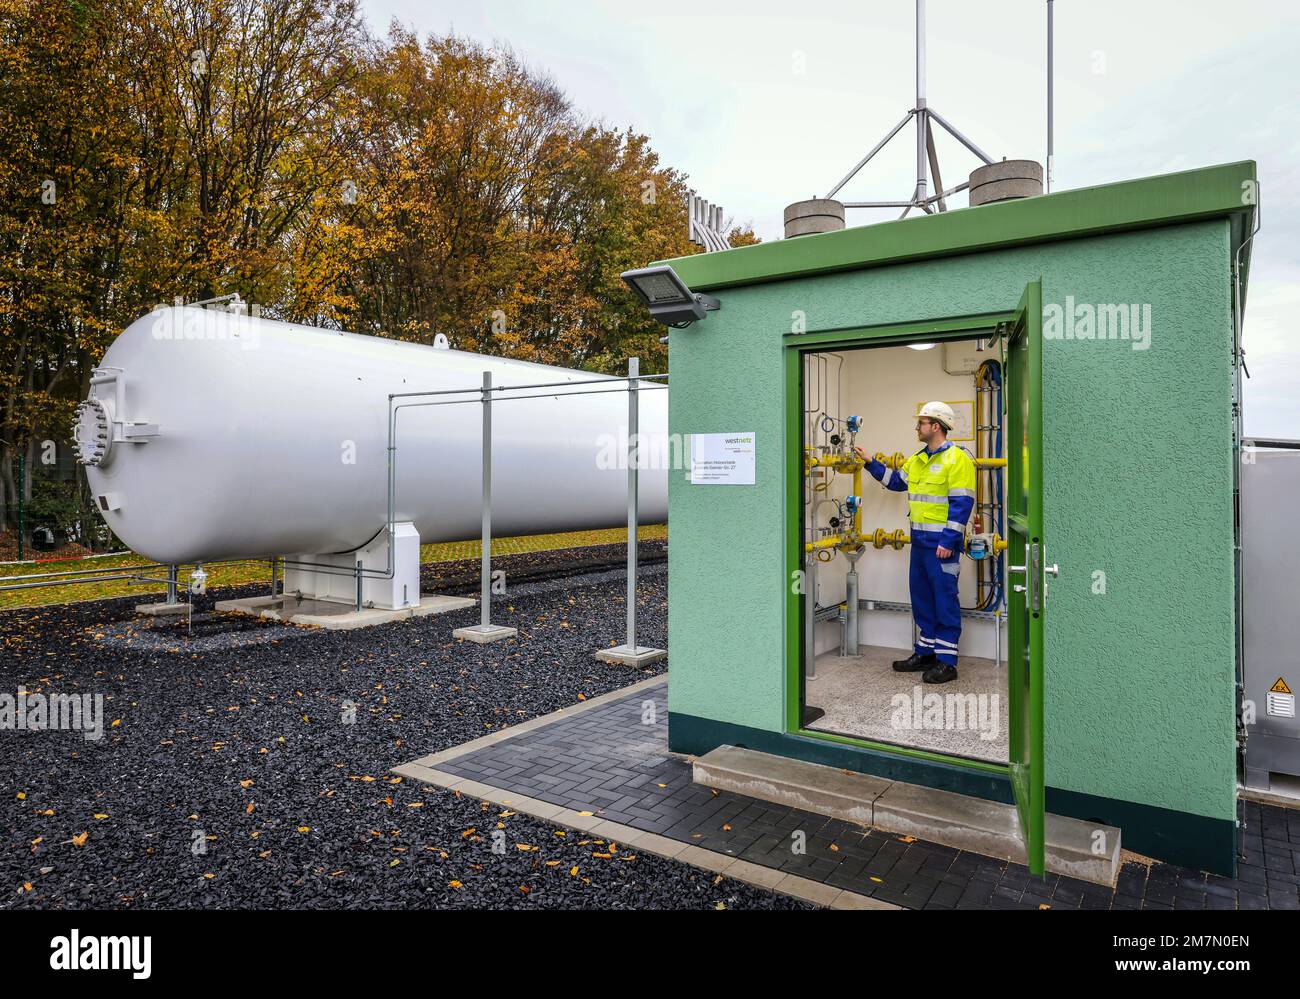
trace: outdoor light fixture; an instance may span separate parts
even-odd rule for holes
[[[931,349],[936,346],[936,343],[929,342],[931,343],[909,343],[907,346],[914,350],[922,351]]]
[[[649,310],[652,317],[657,321],[674,328],[681,328],[704,318],[707,311],[714,311],[720,308],[720,300],[711,296],[693,293],[669,265],[637,269],[622,273],[621,278]]]

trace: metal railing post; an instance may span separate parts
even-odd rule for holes
[[[483,371],[482,423],[482,515],[481,528],[482,540],[481,563],[481,628],[485,631],[490,628],[491,562],[490,548],[491,544],[492,417],[492,377],[490,371]]]
[[[628,471],[628,508],[626,641],[624,645],[596,651],[595,655],[604,661],[628,665],[640,665],[665,658],[667,650],[638,646],[637,641],[637,563],[638,545],[640,445],[639,436],[639,358],[631,357],[628,361],[628,445],[627,449]]]
[[[636,620],[638,529],[638,476],[639,454],[637,437],[639,430],[639,401],[637,377],[639,373],[639,358],[631,357],[628,364],[628,516],[627,565],[627,647],[635,653],[637,649]]]
[[[480,623],[476,626],[453,629],[453,636],[484,644],[511,638],[517,635],[517,629],[491,624],[491,557],[492,457],[492,396],[493,390],[491,370],[484,370],[482,385],[482,425],[481,546],[481,570]]]

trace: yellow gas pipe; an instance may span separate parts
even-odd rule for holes
[[[882,453],[878,453],[874,456],[875,460],[879,461],[887,467],[895,470],[900,469],[909,457],[901,452],[896,452],[891,455],[886,455]],[[1004,468],[1007,464],[1007,458],[991,458],[979,457],[973,459],[975,466],[982,468]]]
[[[888,546],[900,550],[912,540],[901,529],[890,533],[881,528],[864,535],[861,528],[861,508],[854,515],[852,529],[848,532],[829,536],[804,545],[806,553],[828,550],[854,549],[869,544],[879,550]],[[828,468],[853,474],[853,495],[861,496],[863,462],[854,453],[818,454],[810,447],[806,452],[805,468]],[[889,456],[877,452],[875,459],[890,468],[899,469],[908,458],[901,451]],[[1005,467],[1006,459],[986,458],[974,460],[977,465],[983,467]],[[994,535],[993,553],[1000,553],[1008,547],[1007,542]]]
[[[890,532],[878,527],[874,532],[864,533],[856,529],[850,532],[828,536],[813,542],[806,543],[805,551],[809,553],[821,550],[835,549],[850,549],[870,545],[878,550],[889,546],[899,551],[912,541],[910,535],[904,533],[901,529]],[[993,549],[996,554],[1007,550],[1008,543],[1003,539],[994,535]]]

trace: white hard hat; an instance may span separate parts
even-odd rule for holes
[[[923,405],[916,416],[930,418],[942,424],[946,430],[951,430],[955,422],[955,414],[951,407],[942,401],[932,401]]]

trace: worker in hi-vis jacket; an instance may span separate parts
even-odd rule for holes
[[[890,490],[908,492],[911,547],[910,590],[913,615],[919,634],[911,657],[892,663],[897,672],[922,671],[925,683],[942,683],[957,679],[958,644],[961,630],[958,578],[966,525],[975,503],[975,466],[969,452],[947,440],[955,419],[953,409],[941,401],[932,401],[921,407],[916,424],[917,438],[925,446],[906,460],[901,469],[889,471],[881,461],[868,458],[863,448],[855,448],[871,475]]]

